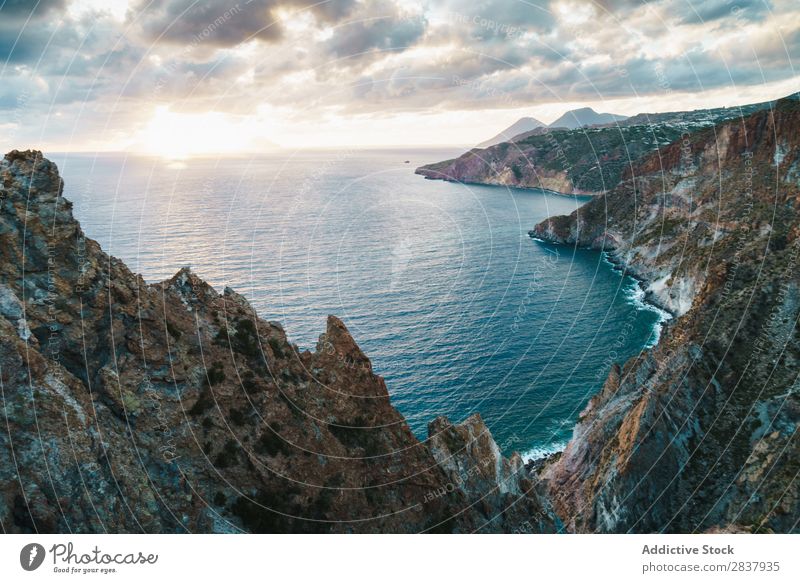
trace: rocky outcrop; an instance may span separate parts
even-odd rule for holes
[[[800,279],[797,268],[800,246],[800,101],[787,97],[770,109],[684,137],[635,165],[615,190],[584,205],[570,216],[552,218],[536,226],[530,235],[544,240],[608,250],[627,270],[647,280],[650,297],[679,315],[655,348],[613,370],[602,391],[586,406],[564,453],[542,471],[553,503],[568,529],[580,532],[796,531],[800,514],[800,496],[796,481],[800,456],[797,435],[800,407],[797,373],[800,362]]]
[[[688,135],[620,172],[619,185],[567,217],[550,218],[531,232],[540,239],[607,250],[620,265],[647,282],[649,296],[678,316],[655,348],[615,368],[583,412],[567,449],[530,473],[517,455],[504,459],[479,415],[456,425],[441,417],[430,424],[428,441],[420,443],[391,404],[387,387],[341,321],[331,316],[314,352],[291,345],[279,323],[261,320],[244,297],[227,288],[220,294],[187,268],[165,282],[149,285],[85,236],[63,197],[57,169],[38,152],[11,152],[0,163],[0,436],[0,527],[5,532],[546,532],[563,529],[579,532],[732,532],[795,531],[799,518],[797,425],[800,418],[798,390],[800,291],[797,264],[800,257],[800,103],[789,98],[746,118]]]
[[[476,417],[459,426],[439,419],[431,432],[430,447],[415,438],[403,417],[392,407],[386,386],[341,321],[331,316],[314,352],[302,351],[289,342],[279,323],[262,321],[244,298],[228,288],[220,294],[187,268],[165,282],[149,285],[84,235],[64,197],[57,168],[35,151],[11,152],[0,163],[0,379],[3,405],[0,438],[0,525],[4,532],[470,532],[548,531],[556,528],[517,457],[504,461],[486,426]]]
[[[530,495],[537,490],[537,477],[529,477],[519,453],[515,453],[508,459],[503,457],[498,446],[489,433],[479,414],[475,414],[456,426],[444,417],[437,418],[428,425],[428,446],[439,466],[447,476],[448,481],[443,490],[433,492],[432,497],[458,488],[476,502],[478,510],[490,520],[500,520],[499,516],[492,514],[494,508],[503,508],[505,521],[517,525],[516,532],[533,533],[546,532],[553,527],[553,511],[546,498]]]

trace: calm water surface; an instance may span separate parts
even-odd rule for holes
[[[654,341],[660,314],[642,304],[636,283],[614,271],[599,253],[558,248],[532,241],[525,233],[548,215],[569,213],[588,199],[531,191],[427,181],[412,173],[416,166],[457,155],[459,151],[419,150],[284,153],[244,158],[196,159],[180,162],[129,156],[53,155],[66,181],[65,189],[87,234],[150,281],[165,280],[186,264],[221,291],[226,284],[245,294],[263,318],[281,321],[291,340],[310,349],[324,330],[327,313],[340,316],[387,383],[394,403],[422,438],[429,420],[441,414],[457,422],[478,410],[505,451],[519,450],[530,457],[562,448],[582,407],[602,383],[612,361],[630,357]]]

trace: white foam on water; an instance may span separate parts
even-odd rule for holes
[[[563,441],[561,442],[557,442],[545,445],[536,446],[520,454],[525,463],[537,460],[562,451],[566,448],[568,441]]]
[[[658,319],[654,325],[650,338],[644,348],[651,348],[658,343],[663,324],[672,319],[672,315],[668,312],[646,301],[646,295],[639,282],[634,280],[631,284],[624,288],[625,297],[637,310],[641,310],[653,312],[658,315]]]

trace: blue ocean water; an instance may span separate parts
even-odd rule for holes
[[[428,181],[412,173],[416,166],[457,155],[459,151],[413,150],[286,152],[252,157],[200,158],[178,161],[119,155],[54,154],[66,183],[65,192],[87,234],[151,282],[166,279],[187,264],[219,290],[228,285],[247,296],[263,318],[281,321],[293,342],[310,349],[324,330],[327,313],[340,316],[373,362],[375,371],[385,377],[394,402],[420,437],[425,437],[427,423],[440,414],[457,421],[480,411],[504,452],[519,451],[531,457],[562,449],[586,400],[599,389],[612,363],[625,360],[656,340],[660,313],[642,303],[637,283],[613,270],[599,253],[555,247],[531,240],[526,232],[546,216],[568,213],[589,199],[535,191]]]

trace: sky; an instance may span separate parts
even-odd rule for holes
[[[0,0],[0,149],[32,148],[48,151],[128,151],[173,157],[267,151],[274,148],[324,148],[474,144],[490,137],[525,115],[549,122],[575,107],[590,106],[599,111],[626,114],[737,105],[777,98],[800,89],[795,63],[800,60],[800,1],[791,0],[330,0],[314,3],[303,0]]]

